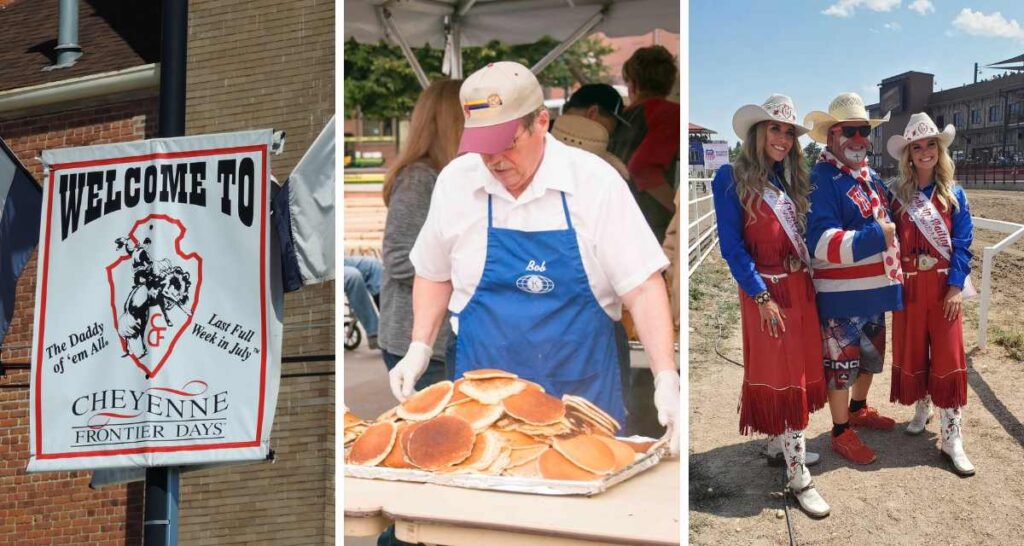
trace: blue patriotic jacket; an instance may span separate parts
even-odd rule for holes
[[[865,317],[902,309],[902,285],[887,278],[882,264],[885,241],[881,226],[873,216],[868,196],[856,179],[828,163],[820,161],[811,170],[810,210],[807,219],[806,242],[811,253],[819,318]],[[871,171],[871,183],[878,198],[885,199],[886,193],[883,183],[875,172]]]

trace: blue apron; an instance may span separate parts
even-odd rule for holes
[[[531,232],[493,227],[491,195],[488,199],[487,253],[482,277],[473,295],[458,317],[458,334],[456,343],[455,374],[458,378],[467,371],[482,368],[502,368],[543,386],[547,392],[559,398],[564,394],[574,394],[592,401],[622,423],[626,423],[613,323],[592,293],[563,191],[561,195],[567,229]]]

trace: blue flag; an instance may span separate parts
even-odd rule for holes
[[[4,142],[0,140],[0,201],[0,344],[2,344],[13,316],[17,280],[38,243],[39,235],[42,193],[41,189],[30,173],[20,162]]]

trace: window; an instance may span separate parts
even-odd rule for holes
[[[963,121],[963,117],[960,112],[955,112],[953,115],[953,123],[956,128],[960,129],[964,127]]]
[[[1013,104],[1009,105],[1009,109],[1008,114],[1011,115],[1015,115],[1019,116],[1024,113],[1024,102],[1018,102]]]
[[[991,106],[989,109],[988,122],[999,122],[1001,119],[1001,108],[997,105],[995,106]]]
[[[945,121],[944,116],[941,115],[936,117],[936,124],[940,129],[944,127],[945,125]]]
[[[981,113],[981,109],[973,109],[970,113],[970,123],[973,125],[981,124],[982,120]]]

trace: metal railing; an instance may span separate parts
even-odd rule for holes
[[[1015,242],[1024,235],[1024,224],[993,220],[976,217],[971,217],[975,227],[1011,234],[994,245],[985,247],[982,256],[982,281],[979,298],[980,298],[978,344],[979,349],[984,349],[987,344],[988,311],[990,302],[992,261],[996,254]]]
[[[688,246],[689,265],[688,276],[692,275],[715,247],[718,241],[717,222],[715,215],[710,187],[711,178],[689,178],[689,195],[687,203],[689,208],[690,218],[697,218],[688,225],[689,248]]]

